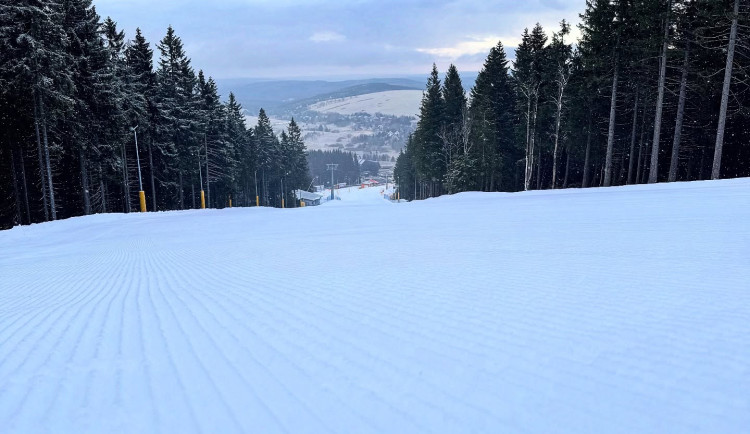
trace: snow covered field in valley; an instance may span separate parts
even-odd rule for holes
[[[393,91],[385,91],[323,101],[314,104],[309,107],[310,110],[321,112],[330,112],[348,115],[362,112],[369,113],[380,113],[388,115],[401,116],[418,116],[420,104],[423,95],[423,91],[419,90],[395,90]]]
[[[2,432],[309,432],[326,433],[393,432],[740,433],[750,428],[750,179],[508,194],[469,193],[412,203],[394,204],[381,199],[379,188],[342,190],[341,201],[300,209],[232,209],[83,217],[0,232],[0,419]]]

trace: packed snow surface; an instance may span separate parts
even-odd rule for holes
[[[380,188],[341,190],[341,201],[298,209],[232,209],[83,217],[0,232],[0,419],[2,432],[248,432],[387,433],[397,432],[630,433],[748,433],[750,418],[750,179],[711,182],[504,194],[469,193],[412,203],[394,204],[382,199]]]
[[[323,101],[313,104],[308,109],[320,112],[330,112],[348,115],[358,113],[368,113],[372,114],[379,113],[387,115],[400,116],[417,116],[423,92],[420,90],[397,90],[393,91],[385,91]]]

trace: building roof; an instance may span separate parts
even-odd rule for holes
[[[295,194],[298,199],[312,201],[321,199],[323,196],[319,194],[313,193],[307,191],[301,190],[295,190]]]

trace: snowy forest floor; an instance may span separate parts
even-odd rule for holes
[[[750,179],[734,180],[508,194],[467,193],[412,203],[393,204],[382,199],[378,188],[342,190],[341,201],[301,209],[230,209],[84,217],[0,231],[0,432],[536,432],[602,432],[615,433],[742,432],[750,423]]]

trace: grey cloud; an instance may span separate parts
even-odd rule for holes
[[[182,39],[195,66],[216,77],[269,77],[318,76],[356,74],[384,75],[426,73],[434,60],[441,66],[452,60],[462,70],[479,69],[487,52],[458,55],[453,60],[415,51],[420,48],[437,49],[456,46],[473,38],[517,38],[523,29],[539,21],[546,26],[554,26],[563,18],[574,21],[585,6],[585,0],[534,0],[525,2],[513,0],[488,1],[484,0],[392,0],[370,1],[317,0],[313,1],[289,0],[229,0],[210,2],[194,0],[133,0],[126,2],[118,0],[95,0],[99,13],[105,16],[110,14],[131,37],[138,25],[154,47],[170,23]],[[310,38],[314,35],[342,35],[330,38],[334,43],[323,41],[326,37]]]

